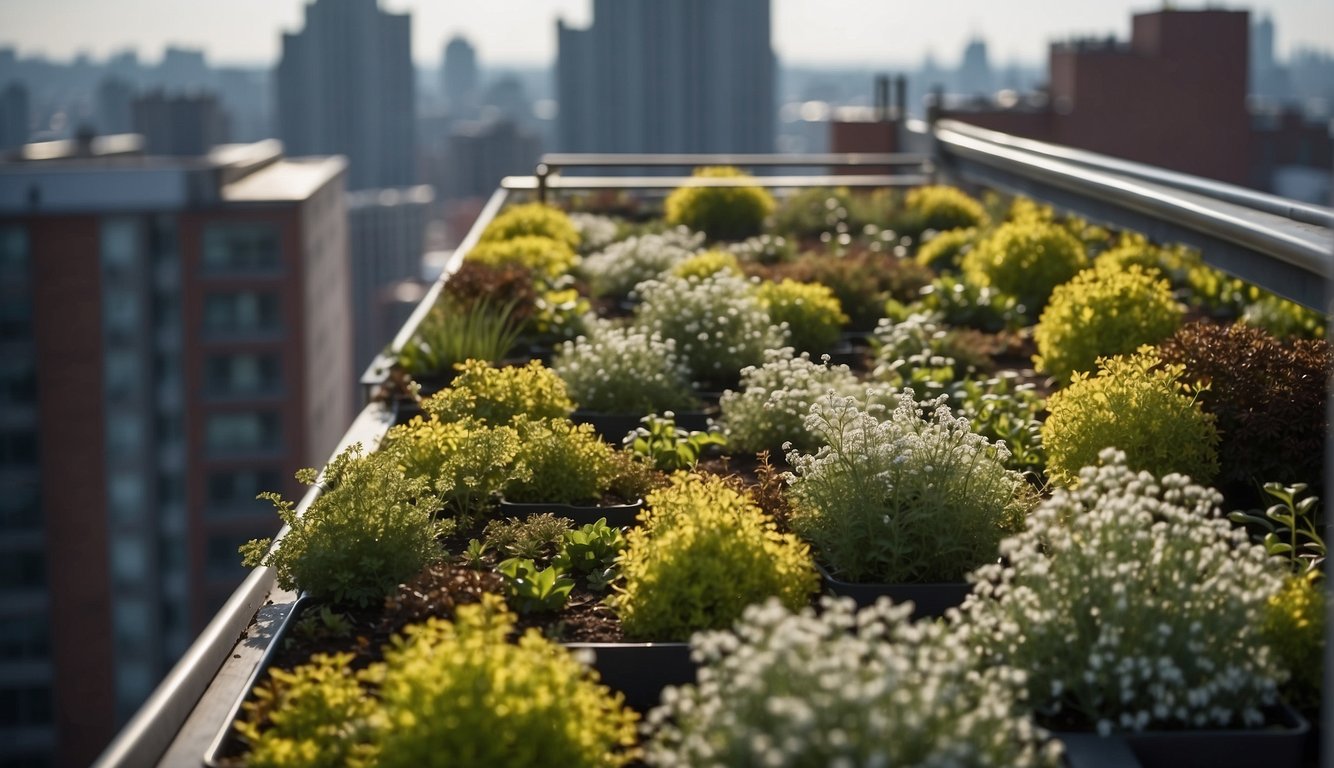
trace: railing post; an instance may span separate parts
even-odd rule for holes
[[[550,167],[545,163],[539,163],[535,169],[535,174],[537,181],[537,198],[539,203],[545,203],[547,196],[547,187],[548,177],[551,171]]]

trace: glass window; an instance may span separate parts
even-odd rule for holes
[[[42,521],[38,483],[34,480],[0,487],[0,531],[34,531],[42,529]]]
[[[12,428],[0,432],[0,465],[34,465],[37,460],[37,438],[34,430],[23,428]]]
[[[148,550],[141,538],[134,536],[119,536],[113,540],[111,548],[111,571],[114,585],[126,587],[135,587],[147,583],[151,568]],[[146,609],[141,603],[121,597],[116,608],[117,624],[121,624],[122,620],[132,627],[141,626],[147,618]],[[138,613],[144,613],[143,620],[139,618]]]
[[[251,334],[280,331],[279,303],[276,293],[264,291],[242,291],[230,293],[214,293],[206,296],[204,306],[204,330],[211,333]]]
[[[27,550],[7,552],[0,556],[0,589],[40,589],[46,584],[45,559],[40,551]]]
[[[280,366],[278,356],[273,353],[215,355],[208,358],[206,374],[207,388],[211,394],[226,396],[241,396],[276,392],[280,386]]]
[[[239,273],[274,272],[281,268],[279,231],[275,225],[250,223],[246,224],[214,224],[205,229],[203,240],[203,269],[209,273]]]
[[[143,448],[143,433],[140,421],[132,410],[117,410],[109,414],[107,418],[107,443],[112,455],[121,455],[137,453]]]
[[[30,339],[32,330],[32,307],[30,294],[26,292],[7,291],[0,298],[0,341],[20,341]]]
[[[9,616],[0,622],[0,658],[8,660],[34,660],[47,658],[50,653],[50,629],[47,617],[43,615],[33,616]]]
[[[103,297],[104,303],[104,316],[107,333],[124,337],[130,337],[137,336],[140,331],[140,308],[137,296],[131,293],[117,290],[105,292]]]
[[[141,368],[138,356],[131,351],[116,347],[106,349],[104,356],[104,373],[106,378],[105,385],[107,393],[113,398],[126,398],[134,396],[139,390],[141,379]]]
[[[28,276],[30,268],[30,257],[26,230],[20,226],[5,226],[0,228],[0,278],[24,279]]]
[[[9,356],[0,356],[0,404],[21,405],[36,405],[36,386],[35,365],[31,357],[25,354]]]
[[[123,471],[115,471],[108,480],[109,509],[112,519],[121,524],[136,524],[143,520],[146,513],[146,491],[143,479],[138,473]]]
[[[242,470],[209,473],[208,482],[208,507],[210,511],[253,511],[258,512],[271,509],[270,503],[256,499],[262,491],[282,491],[281,474],[275,469],[246,469]]]
[[[245,575],[246,570],[242,565],[239,547],[249,541],[253,537],[245,534],[221,534],[208,537],[205,567],[207,577],[211,579],[234,579],[239,582]]]
[[[205,440],[208,451],[214,454],[263,451],[275,451],[280,449],[280,422],[277,414],[272,412],[242,412],[209,415],[205,428]]]
[[[51,724],[53,719],[50,688],[42,686],[25,686],[10,688],[0,688],[0,721],[11,727],[35,727]]]

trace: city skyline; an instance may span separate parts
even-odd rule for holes
[[[773,35],[775,53],[788,64],[836,66],[899,65],[917,62],[930,55],[943,64],[954,61],[970,38],[986,39],[993,62],[1041,63],[1050,42],[1077,37],[1128,37],[1130,14],[1159,9],[1163,3],[1126,0],[1074,0],[1054,6],[1030,0],[999,4],[976,0],[943,0],[930,4],[885,3],[881,0],[774,0]],[[15,46],[21,56],[41,55],[61,61],[83,53],[97,60],[131,48],[151,62],[169,45],[202,48],[214,63],[270,65],[277,61],[282,33],[299,29],[306,0],[237,0],[224,4],[202,0],[128,0],[112,5],[97,0],[0,0],[0,46]],[[380,0],[385,11],[413,14],[413,62],[420,67],[438,66],[443,40],[458,34],[469,38],[486,64],[545,65],[555,59],[557,17],[574,26],[585,26],[591,17],[591,0],[496,0],[483,4],[444,3],[433,0]],[[1334,50],[1334,3],[1315,3],[1304,0],[1273,0],[1255,5],[1229,4],[1231,8],[1248,8],[1254,16],[1272,15],[1277,30],[1276,55],[1284,60],[1296,49]],[[1177,6],[1184,10],[1205,6],[1194,2]]]

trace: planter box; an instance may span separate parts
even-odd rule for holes
[[[568,519],[576,527],[595,523],[600,519],[605,518],[608,526],[615,527],[637,526],[637,517],[644,504],[642,498],[635,503],[611,506],[592,506],[551,503],[529,503],[513,502],[502,499],[500,503],[500,515],[505,518],[514,517],[522,519],[532,515],[546,512]]]
[[[853,598],[859,608],[864,608],[873,604],[881,597],[890,597],[896,604],[911,600],[914,604],[914,618],[943,616],[949,608],[958,607],[971,590],[971,585],[964,583],[908,584],[867,584],[842,581],[832,576],[826,568],[817,562],[816,566],[826,591],[834,595]]]
[[[1054,732],[1067,746],[1067,764],[1072,768],[1241,768],[1294,768],[1305,764],[1305,754],[1310,725],[1299,713],[1286,705],[1269,711],[1271,725],[1259,729],[1153,731],[1104,737],[1088,732]]]
[[[571,420],[578,424],[586,423],[591,425],[596,433],[607,443],[618,449],[622,446],[622,441],[627,434],[633,432],[642,425],[641,416],[633,415],[602,413],[590,411],[576,410],[571,416]],[[705,411],[676,412],[675,417],[676,426],[687,431],[707,431],[710,413]]]
[[[576,651],[590,650],[594,653],[593,667],[607,686],[624,694],[627,705],[642,714],[656,706],[665,687],[689,684],[695,682],[696,666],[690,656],[689,643],[567,643],[564,647]]]

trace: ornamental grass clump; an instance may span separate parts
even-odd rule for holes
[[[707,187],[686,186],[674,189],[664,202],[665,219],[671,225],[686,225],[692,230],[704,232],[710,240],[739,240],[759,234],[766,218],[774,211],[775,203],[769,192],[757,186]],[[702,178],[748,178],[749,175],[731,166],[696,168],[692,176]]]
[[[721,388],[734,383],[741,368],[761,363],[765,350],[783,346],[788,330],[772,323],[768,314],[756,295],[755,287],[748,279],[725,273],[716,273],[704,278],[667,276],[641,284],[636,290],[644,300],[635,309],[635,325],[647,332],[674,339],[694,381]]]
[[[1015,296],[1031,316],[1037,316],[1045,306],[1052,290],[1072,278],[1088,264],[1083,245],[1060,225],[1033,219],[1023,219],[1001,225],[979,241],[962,259],[963,274],[969,282],[979,286],[992,286],[1005,293]]]
[[[957,188],[946,186],[922,186],[909,191],[905,199],[905,209],[920,218],[920,230],[932,229],[940,231],[983,226],[987,220],[986,212],[981,203]]]
[[[1056,287],[1033,332],[1038,354],[1033,360],[1037,370],[1067,383],[1074,373],[1092,371],[1098,357],[1129,353],[1144,344],[1154,344],[1171,335],[1181,323],[1185,310],[1173,297],[1170,284],[1157,273],[1133,264],[1121,270],[1114,266],[1099,266],[1083,270],[1071,280]]]
[[[1274,703],[1284,674],[1262,632],[1267,603],[1282,585],[1282,571],[1246,533],[1219,515],[1220,495],[1177,473],[1160,478],[1132,469],[1122,452],[1108,448],[1097,457],[1101,465],[1083,468],[1073,489],[1060,488],[1031,515],[1025,529],[1001,543],[1005,564],[987,564],[973,573],[974,589],[956,618],[972,636],[983,669],[998,663],[1027,671],[1029,701],[1044,722],[1094,727],[1100,733],[1149,729],[1253,727],[1265,721],[1261,709]]]
[[[628,298],[639,283],[662,275],[698,251],[703,245],[704,235],[682,226],[659,233],[631,237],[608,245],[604,249],[585,258],[579,268],[580,273],[588,280],[591,294],[619,299]]]
[[[765,281],[758,287],[758,298],[767,311],[773,324],[778,325],[786,324],[789,330],[791,344],[796,350],[816,354],[832,350],[839,340],[841,328],[850,321],[831,289],[818,283],[804,283],[785,278],[779,282]]]
[[[572,247],[561,241],[548,237],[522,235],[507,239],[485,240],[471,248],[464,257],[466,261],[500,267],[514,265],[530,270],[536,278],[551,281],[569,273],[579,259]]]
[[[569,415],[575,409],[562,379],[539,361],[531,360],[524,366],[495,367],[483,361],[470,360],[461,365],[458,373],[451,386],[422,401],[422,410],[441,421],[476,419],[492,425],[505,425],[521,415],[536,419],[561,418]]]
[[[807,546],[791,535],[778,532],[775,525],[754,502],[717,477],[681,473],[673,477],[671,486],[649,493],[640,526],[627,533],[627,546],[619,561],[625,580],[613,602],[628,638],[662,641],[686,640],[694,631],[725,628],[741,617],[744,607],[774,597],[792,611],[804,606],[818,583]]]
[[[1095,464],[1102,450],[1109,447],[1124,451],[1129,467],[1162,476],[1171,473],[1183,473],[1207,484],[1217,475],[1219,434],[1213,416],[1202,409],[1195,386],[1185,383],[1183,365],[1162,363],[1154,347],[1144,346],[1136,354],[1100,358],[1095,374],[1075,373],[1069,386],[1053,393],[1048,400],[1049,414],[1041,429],[1042,442],[1047,454],[1049,480],[1066,486],[1077,481],[1081,467]]]
[[[839,579],[856,582],[887,583],[958,582],[969,570],[995,559],[999,540],[1020,525],[1036,494],[1020,473],[1005,468],[1009,449],[972,432],[967,419],[955,417],[941,399],[919,403],[911,389],[904,389],[894,410],[883,419],[853,398],[829,395],[819,398],[807,417],[806,428],[822,445],[815,453],[789,452],[792,511],[790,528],[813,546],[819,560]]]
[[[547,238],[557,241],[573,252],[580,246],[579,231],[566,213],[551,206],[535,202],[510,206],[494,218],[483,231],[480,240],[484,243],[511,240],[521,237],[531,236]]]
[[[589,335],[564,343],[557,351],[551,367],[565,382],[568,393],[581,409],[600,413],[640,415],[670,410],[689,410],[699,405],[691,387],[690,371],[677,351],[677,341],[640,328],[617,326],[602,322],[593,327]]]
[[[663,705],[648,714],[647,763],[664,768],[729,768],[733,766],[966,766],[1009,768],[1059,765],[1060,745],[1045,741],[1023,706],[1023,673],[1003,666],[978,670],[970,647],[938,622],[910,623],[911,607],[882,602],[856,613],[851,600],[825,599],[818,617],[809,607],[794,614],[775,601],[749,607],[733,631],[701,633],[692,638],[693,654],[702,664],[697,684],[665,692]]]
[[[314,469],[299,470],[297,480],[307,485],[319,485],[325,490],[299,515],[293,503],[272,492],[259,496],[272,502],[288,531],[270,551],[271,539],[252,540],[240,548],[245,567],[274,567],[280,588],[305,591],[315,598],[337,604],[366,606],[381,600],[400,583],[443,555],[435,540],[441,526],[432,519],[438,503],[425,479],[405,477],[390,454],[377,452],[362,456],[360,444],[355,444],[334,458],[319,477]]]
[[[425,317],[412,338],[399,352],[399,364],[413,376],[438,376],[451,374],[455,366],[471,359],[495,362],[501,360],[513,349],[521,335],[531,307],[522,309],[512,299],[503,303],[485,298],[462,301],[446,295]]]
[[[739,389],[724,392],[719,403],[721,414],[720,423],[732,449],[742,452],[780,451],[786,442],[801,450],[815,450],[818,440],[805,427],[806,416],[817,399],[831,392],[853,397],[864,388],[846,365],[815,364],[805,352],[795,357],[791,347],[766,351],[764,365],[748,367],[742,371]]]
[[[386,648],[384,660],[358,673],[349,668],[350,655],[319,658],[292,673],[276,674],[258,688],[258,704],[249,705],[241,729],[253,746],[248,765],[377,766],[561,766],[613,768],[635,760],[635,714],[576,657],[530,628],[513,642],[516,618],[496,595],[485,595],[480,603],[459,606],[453,622],[433,618],[408,628]]]

